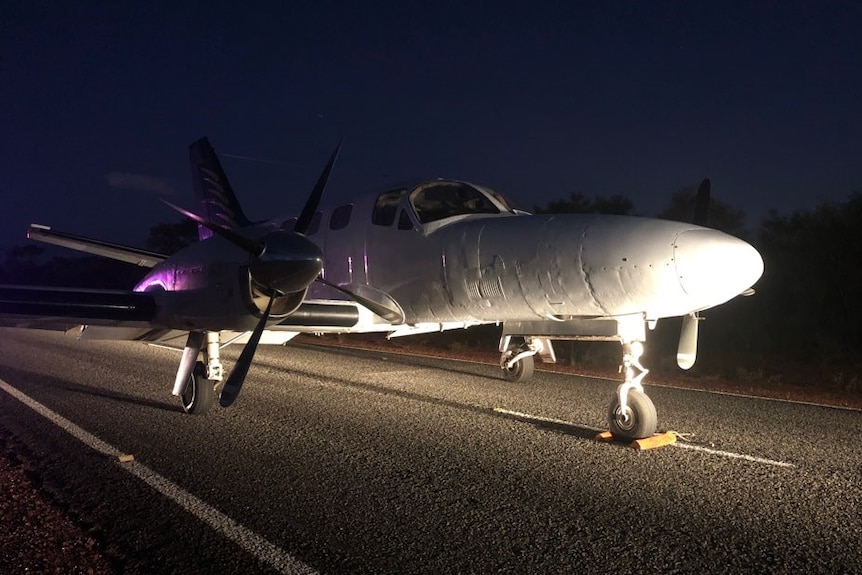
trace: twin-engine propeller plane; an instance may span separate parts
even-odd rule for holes
[[[187,413],[204,414],[211,408],[220,385],[219,403],[226,408],[237,398],[259,343],[283,344],[300,332],[323,333],[388,332],[391,337],[494,323],[502,325],[500,366],[507,381],[527,381],[533,373],[535,356],[546,362],[555,361],[552,339],[614,340],[622,344],[623,379],[607,411],[612,434],[635,439],[653,435],[657,425],[655,406],[643,391],[642,381],[647,372],[639,363],[647,333],[662,318],[683,316],[677,363],[686,370],[695,363],[698,313],[747,292],[763,272],[763,261],[751,244],[700,225],[634,217],[590,215],[532,215],[516,209],[495,190],[461,181],[435,180],[391,188],[357,200],[320,208],[321,197],[338,152],[336,147],[299,216],[252,223],[243,212],[212,147],[205,137],[189,146],[197,213],[172,206],[199,224],[199,241],[169,256],[58,232],[35,224],[28,229],[30,238],[153,268],[131,292],[0,285],[0,323],[7,326],[75,330],[81,339],[186,340],[173,388]],[[219,351],[230,342],[246,344],[231,374],[225,378]],[[702,212],[708,199],[708,179],[700,194]]]

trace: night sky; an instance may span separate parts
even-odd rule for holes
[[[489,185],[528,209],[579,191],[587,196],[625,194],[641,215],[656,215],[676,190],[710,176],[715,197],[744,210],[752,227],[772,207],[785,214],[826,200],[841,201],[862,188],[862,9],[860,2],[587,2],[434,2],[325,2],[53,2],[6,0],[0,16],[0,248],[22,242],[28,223],[140,246],[151,224],[179,219],[157,196],[193,208],[186,146],[197,137],[209,136],[250,218],[298,212],[334,145],[345,139],[327,194],[341,200],[406,179],[450,177]]]

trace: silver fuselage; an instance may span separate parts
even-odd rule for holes
[[[718,305],[749,289],[764,271],[761,257],[750,244],[718,231],[684,223],[636,217],[589,215],[530,215],[510,209],[499,196],[484,188],[456,182],[486,196],[483,212],[429,215],[416,190],[439,184],[430,182],[392,194],[383,218],[381,193],[322,209],[308,237],[321,248],[325,259],[322,278],[351,290],[392,299],[403,312],[403,325],[464,324],[522,321],[564,321],[638,316],[647,321],[687,314]],[[138,287],[139,291],[165,290],[163,324],[188,329],[230,325],[234,329],[252,329],[259,306],[248,287],[247,255],[217,236],[190,247],[156,267]],[[292,322],[289,315],[273,315],[283,330],[291,326],[298,331],[379,331],[396,328],[372,314],[357,313],[355,322],[341,320],[337,329],[323,321],[305,318],[301,324]],[[304,304],[356,306],[344,294],[315,282],[306,293]],[[290,229],[293,219],[276,219],[242,231],[250,237],[259,237],[280,227]],[[175,325],[181,317],[186,325]]]

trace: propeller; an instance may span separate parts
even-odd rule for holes
[[[312,218],[318,207],[328,179],[341,147],[340,142],[331,156],[313,189],[292,232],[281,230],[272,231],[258,240],[248,238],[239,233],[172,204],[164,202],[179,212],[216,233],[236,246],[250,254],[249,272],[256,285],[269,295],[269,301],[238,359],[221,392],[219,402],[222,407],[228,407],[235,401],[245,380],[260,340],[269,318],[275,298],[289,293],[304,292],[319,275],[323,267],[323,255],[319,247],[305,236]]]
[[[677,358],[677,364],[682,370],[687,370],[693,367],[697,356],[698,332],[698,324],[702,318],[695,312],[683,317],[678,345]],[[694,224],[709,227],[709,213],[711,190],[711,181],[706,177],[699,185],[695,199]]]
[[[253,331],[251,336],[242,351],[233,370],[225,382],[220,395],[219,402],[222,407],[229,407],[236,399],[246,378],[249,369],[270,313],[275,298],[273,295],[269,300],[267,307]]]
[[[294,232],[304,236],[307,232],[319,204],[328,179],[341,148],[342,142],[339,142],[318,179],[294,227]]]
[[[264,252],[265,245],[258,241],[250,239],[230,229],[205,219],[205,218],[178,206],[160,197],[162,202],[183,215],[196,222],[204,226],[254,256],[258,256]]]

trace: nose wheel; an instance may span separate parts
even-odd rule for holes
[[[625,381],[619,385],[608,408],[608,420],[611,432],[615,437],[623,439],[643,439],[651,436],[655,433],[657,425],[657,416],[655,407],[652,401],[644,392],[641,382],[649,371],[641,365],[639,360],[644,351],[642,343],[638,341],[623,344],[623,364],[621,368],[625,375]]]
[[[628,439],[641,439],[652,436],[656,432],[657,422],[657,416],[655,406],[649,397],[642,392],[632,388],[627,394],[626,405],[622,406],[619,397],[619,390],[615,393],[608,410],[608,419],[610,430],[614,437]]]

